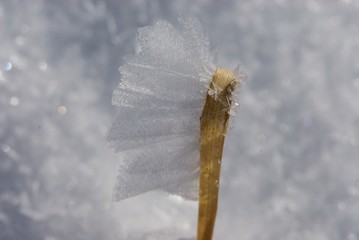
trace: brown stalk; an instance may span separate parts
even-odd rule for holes
[[[225,136],[227,129],[229,117],[229,111],[233,104],[232,93],[238,83],[236,76],[233,72],[221,68],[217,68],[212,79],[201,118],[200,159],[200,182],[199,201],[198,224],[197,240],[211,240],[213,232],[217,209],[220,174],[220,170]]]

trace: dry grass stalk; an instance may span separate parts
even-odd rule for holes
[[[232,93],[238,84],[235,73],[218,67],[215,72],[212,79],[201,118],[200,162],[200,181],[199,202],[198,227],[197,240],[210,240],[212,237],[217,209],[220,173],[221,162],[224,142],[230,115],[229,112],[234,102],[232,99]]]

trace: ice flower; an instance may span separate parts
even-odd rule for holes
[[[141,51],[136,55],[127,57],[125,65],[120,68],[122,78],[120,84],[113,94],[113,104],[119,106],[119,112],[109,132],[108,139],[117,151],[126,151],[127,157],[119,172],[115,189],[115,200],[119,200],[137,195],[149,191],[158,189],[190,199],[199,199],[198,228],[197,240],[211,239],[213,231],[217,208],[220,170],[224,141],[229,119],[235,104],[232,93],[237,89],[239,74],[220,68],[215,68],[207,37],[203,32],[200,24],[194,19],[180,19],[181,28],[177,29],[165,21],[159,21],[154,25],[140,29],[137,38]]]
[[[116,151],[125,151],[125,159],[119,170],[114,196],[115,200],[119,200],[134,196],[149,191],[158,189],[182,196],[188,199],[198,199],[200,119],[205,101],[207,91],[215,68],[208,40],[202,29],[201,25],[196,19],[180,19],[179,23],[181,28],[177,29],[167,21],[159,21],[153,25],[139,29],[137,39],[140,50],[138,54],[125,57],[125,64],[120,67],[121,77],[121,82],[113,94],[112,103],[120,108],[108,135],[108,139]]]

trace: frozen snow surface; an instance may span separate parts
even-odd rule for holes
[[[141,28],[138,33],[137,40],[139,44],[140,52],[125,58],[126,64],[120,67],[121,80],[118,87],[113,94],[112,103],[120,108],[109,132],[107,139],[117,151],[128,150],[123,163],[121,164],[117,179],[114,196],[114,200],[120,200],[153,190],[160,189],[193,200],[198,198],[200,119],[211,78],[215,70],[208,40],[204,33],[200,24],[196,19],[186,18],[188,19],[180,19],[181,29],[177,29],[167,21],[161,20],[151,26]]]
[[[119,108],[111,105],[112,92],[122,78],[119,67],[125,64],[124,56],[132,55],[139,50],[133,40],[136,36],[137,28],[155,24],[160,19],[166,19],[176,27],[178,17],[192,16],[200,20],[218,54],[217,65],[232,69],[240,62],[250,77],[241,88],[240,106],[227,138],[222,169],[219,206],[214,239],[334,239],[359,240],[359,2],[354,0],[338,1],[280,1],[260,0],[242,1],[192,1],[188,0],[168,1],[88,1],[35,1],[5,0],[0,3],[0,239],[54,240],[71,239],[188,239],[196,235],[197,203],[162,193],[151,192],[119,202],[112,202],[112,187],[123,156],[106,147],[106,134]]]

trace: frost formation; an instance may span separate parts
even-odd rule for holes
[[[153,190],[164,190],[170,193],[179,195],[189,199],[197,199],[199,166],[199,153],[200,119],[208,86],[215,68],[208,40],[204,33],[200,24],[197,20],[188,18],[179,20],[180,29],[176,28],[168,22],[161,20],[153,25],[139,29],[137,40],[140,47],[140,53],[125,58],[126,64],[120,67],[121,81],[117,89],[113,92],[112,103],[119,107],[119,111],[109,131],[108,138],[112,147],[117,151],[125,151],[125,159],[120,167],[114,193],[114,200],[120,200]]]

